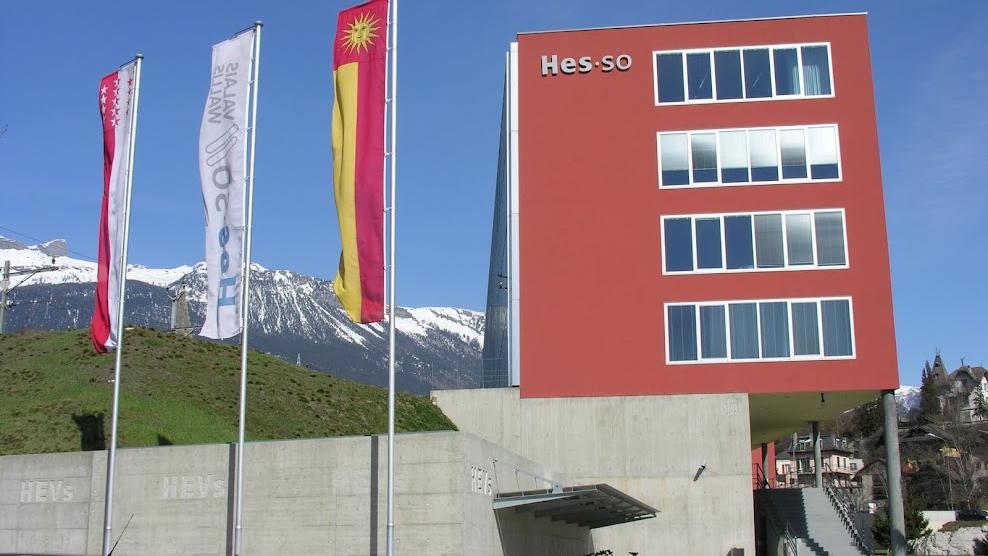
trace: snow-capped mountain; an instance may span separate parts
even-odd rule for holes
[[[307,366],[370,383],[386,384],[387,331],[381,324],[358,325],[351,322],[333,294],[329,281],[284,270],[270,270],[254,263],[251,276],[249,344],[294,362],[298,356]],[[475,311],[449,307],[398,308],[396,321],[397,379],[400,388],[420,392],[431,389],[479,386],[484,315]],[[55,329],[87,327],[91,317],[97,264],[68,257],[67,246],[61,240],[31,247],[0,237],[0,263],[10,259],[12,268],[23,269],[53,265],[60,269],[31,276],[10,297],[17,305],[7,313],[8,330],[24,328]],[[167,288],[185,283],[192,322],[198,327],[204,318],[206,291],[205,263],[168,269],[154,269],[136,265],[128,266],[127,323],[163,328],[170,327],[171,303]]]
[[[899,415],[903,416],[920,408],[921,396],[921,390],[920,386],[901,385],[895,392],[895,397]]]
[[[97,263],[69,257],[67,246],[64,240],[55,240],[41,245],[27,246],[16,241],[0,236],[0,265],[5,260],[9,260],[12,268],[37,268],[47,266],[58,266],[58,270],[36,274],[24,281],[24,285],[45,284],[83,283],[95,282]],[[128,264],[128,279],[165,288],[193,270],[192,266],[181,266],[170,269],[155,269],[133,264]]]

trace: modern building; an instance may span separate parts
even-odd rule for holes
[[[432,392],[433,400],[458,425],[458,432],[403,434],[396,439],[396,544],[398,554],[581,555],[599,554],[690,555],[863,554],[864,545],[832,489],[764,489],[774,481],[773,441],[879,396],[887,403],[898,384],[885,222],[865,15],[839,15],[522,33],[507,52],[482,389]],[[245,545],[251,554],[379,554],[385,545],[383,449],[377,437],[251,443],[246,450]],[[218,445],[121,450],[114,530],[122,535],[118,554],[228,554],[231,547],[231,447]],[[104,453],[0,457],[0,552],[93,553],[100,537]],[[898,451],[889,451],[889,500],[895,499]],[[819,487],[823,447],[815,425],[812,444]]]
[[[484,355],[484,385],[494,390],[433,393],[437,401],[458,426],[582,480],[604,478],[659,510],[658,518],[594,533],[595,547],[644,553],[723,554],[736,549],[762,553],[773,541],[764,520],[772,513],[753,508],[751,466],[773,470],[768,447],[773,441],[898,388],[888,250],[866,14],[835,15],[522,33],[510,47],[507,59]]]

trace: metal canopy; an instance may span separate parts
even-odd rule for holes
[[[589,485],[568,487],[556,490],[546,489],[499,494],[494,500],[494,511],[505,511],[512,509],[517,513],[532,513],[535,518],[547,517],[554,521],[560,521],[591,529],[656,517],[657,510],[606,484]]]

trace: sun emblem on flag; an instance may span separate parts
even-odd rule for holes
[[[370,46],[374,44],[373,39],[379,36],[375,33],[379,30],[378,23],[380,22],[369,13],[365,12],[359,16],[350,23],[343,39],[344,47],[347,52],[358,52],[362,49],[366,51]]]

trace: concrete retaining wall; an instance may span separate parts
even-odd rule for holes
[[[664,554],[712,556],[729,554],[735,548],[754,554],[754,515],[750,473],[750,430],[747,394],[520,399],[518,388],[435,391],[432,398],[458,427],[567,475],[573,485],[605,482],[660,510],[657,518],[593,531],[594,548],[612,550],[616,553]]]
[[[495,485],[503,491],[531,488],[531,475],[561,480],[561,476],[484,440],[462,432],[401,434],[396,437],[398,460],[396,482],[396,547],[402,554],[457,555],[546,554],[549,545],[555,554],[582,554],[593,551],[590,531],[541,519],[497,521],[492,508]],[[244,555],[294,554],[366,555],[385,552],[387,437],[339,438],[249,443],[246,448],[244,535]],[[119,450],[113,520],[114,537],[123,533],[116,555],[224,555],[231,545],[232,447],[226,444]],[[0,553],[100,554],[106,452],[75,453],[0,457]]]

